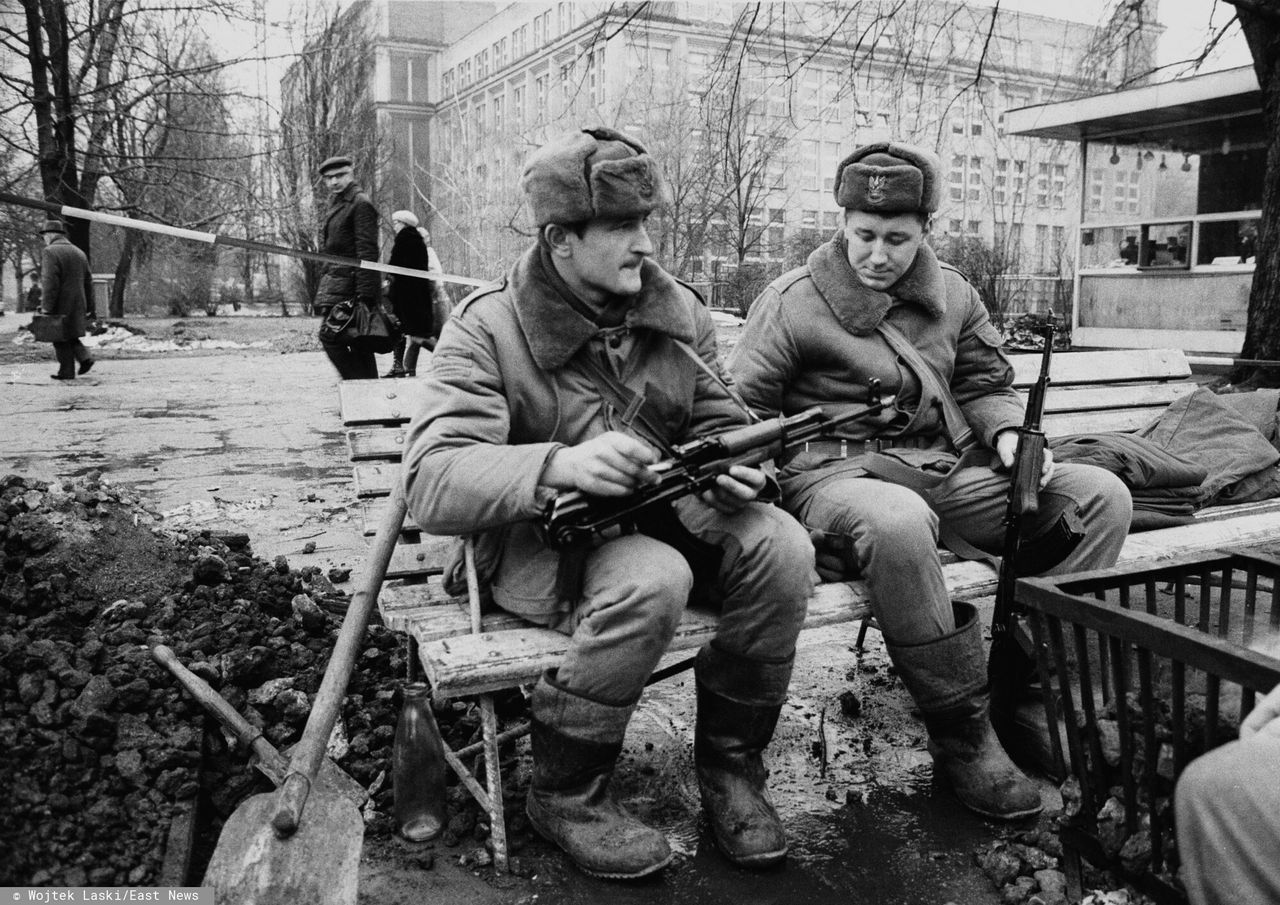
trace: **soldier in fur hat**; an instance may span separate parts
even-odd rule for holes
[[[988,817],[1012,819],[1034,814],[1042,807],[1035,785],[1011,762],[1006,746],[1039,767],[1052,762],[1042,715],[1036,725],[1033,702],[1001,709],[1000,737],[993,732],[982,630],[972,605],[950,601],[937,550],[938,538],[967,552],[1000,552],[1008,484],[1025,408],[1012,387],[1013,371],[978,294],[957,270],[939,262],[925,239],[940,198],[940,160],[926,148],[886,141],[857,148],[838,165],[834,199],[845,211],[844,227],[810,255],[807,264],[778,278],[756,299],[729,363],[745,399],[763,413],[788,415],[816,405],[833,411],[865,400],[869,378],[897,397],[896,412],[877,424],[852,424],[840,438],[812,443],[780,465],[784,506],[814,532],[820,576],[833,580],[859,572],[869,586],[873,610],[898,673],[924,716],[936,768],[966,806]],[[1052,570],[1058,572],[1109,566],[1116,560],[1128,529],[1132,509],[1127,491],[1115,475],[1086,465],[1056,465],[1046,455],[1039,514],[1031,533],[1061,528],[1083,538]]]
[[[656,164],[639,143],[610,129],[592,129],[564,135],[531,154],[521,184],[539,236],[497,289],[477,292],[461,303],[442,330],[426,379],[426,403],[411,424],[404,471],[406,499],[420,527],[433,534],[479,533],[477,557],[496,605],[572,637],[564,662],[541,677],[531,699],[534,770],[526,809],[532,825],[591,875],[618,878],[640,877],[664,867],[674,856],[664,835],[635,818],[614,798],[609,786],[628,723],[648,678],[669,644],[695,585],[723,603],[717,636],[697,654],[695,758],[702,798],[715,841],[731,861],[751,868],[774,864],[788,851],[784,831],[767,794],[762,759],[784,701],[814,571],[811,541],[796,521],[777,507],[757,501],[767,482],[760,470],[736,466],[706,495],[678,500],[632,533],[606,540],[587,552],[562,554],[546,545],[533,521],[557,492],[575,490],[602,496],[624,496],[656,479],[652,467],[672,445],[748,422],[745,410],[722,383],[712,321],[696,293],[654,264],[645,218],[662,202],[663,186]]]

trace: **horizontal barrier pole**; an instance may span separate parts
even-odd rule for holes
[[[1280,368],[1280,360],[1275,360],[1244,358],[1236,358],[1209,356],[1193,356],[1189,355],[1185,357],[1189,364],[1196,365],[1226,366],[1237,367],[1257,367]]]
[[[181,228],[98,211],[57,204],[0,191],[0,202],[41,210],[65,217],[69,217],[210,244],[224,245],[340,266],[353,266],[389,274],[423,278],[478,287],[493,285],[492,281],[439,272],[414,269],[317,252],[308,251],[224,235]]]

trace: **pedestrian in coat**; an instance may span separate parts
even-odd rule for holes
[[[51,377],[56,380],[73,380],[78,372],[85,375],[96,363],[80,340],[86,333],[88,299],[92,298],[92,279],[87,257],[82,250],[70,242],[62,221],[50,219],[44,222],[41,233],[45,246],[42,255],[42,278],[41,311],[47,315],[61,315],[64,319],[63,341],[53,343],[59,369]]]
[[[641,531],[605,539],[592,549],[562,553],[548,546],[534,521],[557,493],[575,490],[598,496],[625,496],[653,482],[660,449],[746,423],[747,415],[721,383],[714,326],[698,295],[654,263],[645,219],[662,201],[659,167],[639,143],[611,129],[593,129],[563,135],[531,154],[520,183],[540,234],[499,288],[474,293],[456,309],[442,330],[426,379],[426,402],[411,423],[404,464],[405,498],[420,528],[434,534],[478,534],[478,559],[496,605],[571,636],[563,663],[542,675],[531,696],[533,773],[526,811],[533,826],[591,875],[627,879],[658,871],[674,857],[664,834],[633,817],[609,789],[627,726],[646,682],[672,638],[695,584],[722,603],[717,635],[696,656],[695,766],[713,839],[730,861],[750,868],[774,864],[787,853],[786,835],[766,792],[762,752],[771,739],[789,683],[795,646],[813,581],[813,549],[805,531],[781,509],[758,500],[767,480],[759,469],[736,466],[702,497],[686,497],[642,520]]]
[[[388,298],[404,334],[394,352],[392,369],[384,376],[391,378],[415,376],[420,347],[433,347],[438,328],[434,321],[434,304],[437,288],[434,280],[392,274],[388,286]],[[423,271],[441,271],[427,242],[429,234],[419,228],[418,218],[409,210],[398,210],[392,214],[395,237],[388,264]]]
[[[745,399],[763,413],[790,415],[818,405],[831,412],[867,401],[868,380],[879,379],[883,393],[895,395],[897,411],[875,423],[852,424],[833,440],[810,443],[780,464],[784,506],[815,533],[820,576],[833,580],[858,573],[865,579],[889,655],[925,719],[936,767],[966,806],[988,817],[1014,819],[1040,811],[1037,787],[1011,763],[1006,747],[1039,766],[1052,762],[1042,706],[1032,693],[996,711],[998,736],[993,732],[982,630],[972,605],[950,601],[938,553],[938,539],[998,554],[1002,546],[1008,482],[1025,408],[1012,387],[1013,371],[978,294],[957,270],[939,262],[924,238],[940,197],[941,171],[937,156],[924,148],[885,142],[860,147],[838,164],[834,197],[845,210],[844,228],[810,255],[806,265],[779,277],[756,299],[728,364]],[[1083,538],[1057,562],[1055,573],[1114,564],[1129,527],[1131,508],[1128,492],[1116,476],[1092,466],[1055,465],[1046,454],[1039,513],[1030,532],[1059,531]],[[939,488],[927,492],[923,485],[954,470],[960,450],[971,450],[972,467],[955,470]]]
[[[351,157],[337,156],[326,159],[318,169],[332,197],[321,228],[321,250],[328,254],[372,262],[378,261],[378,214],[367,194],[355,183]],[[318,286],[314,307],[322,319],[334,305],[349,299],[372,307],[379,303],[381,290],[379,278],[375,271],[355,266],[327,264]],[[321,340],[322,346],[342,379],[377,379],[376,360],[372,352],[356,352],[345,346]]]

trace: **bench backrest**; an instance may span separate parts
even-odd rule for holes
[[[1075,433],[1137,429],[1155,418],[1170,402],[1195,389],[1187,359],[1181,351],[1165,349],[1057,353],[1052,360],[1050,389],[1046,398],[1045,431],[1052,436]],[[355,485],[366,535],[375,532],[384,500],[399,477],[399,464],[406,439],[406,424],[426,398],[423,383],[414,379],[345,381],[339,384],[340,409],[355,473]],[[439,571],[443,547],[449,541],[422,536],[416,542],[399,546],[388,574],[393,578]],[[1025,391],[1037,378],[1041,356],[1036,353],[1010,355],[1015,369],[1015,386]]]

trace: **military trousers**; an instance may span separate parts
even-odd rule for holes
[[[694,589],[695,567],[669,542],[637,532],[610,540],[587,554],[580,600],[574,610],[554,617],[548,626],[572,636],[572,644],[558,671],[558,683],[568,690],[601,703],[617,705],[634,703],[670,643]],[[725,652],[753,659],[777,661],[792,657],[815,577],[813,548],[805,530],[789,515],[776,506],[755,501],[733,515],[722,514],[696,498],[686,498],[674,505],[679,521],[691,536],[719,551],[706,592],[719,605],[720,617],[714,643]]]
[[[997,555],[1001,552],[1009,484],[1008,474],[987,468],[967,468],[948,478],[946,495],[928,502],[914,490],[855,472],[856,476],[823,481],[787,504],[806,527],[847,537],[854,564],[868,585],[872,608],[885,638],[899,645],[920,644],[950,633],[956,627],[938,553],[939,527],[943,521],[963,539],[983,551]],[[1128,490],[1115,475],[1091,465],[1058,464],[1049,485],[1039,492],[1040,509],[1027,528],[1029,535],[1057,521],[1065,511],[1073,510],[1083,527],[1084,540],[1050,572],[1054,574],[1109,566],[1115,563],[1128,531],[1133,508]]]

